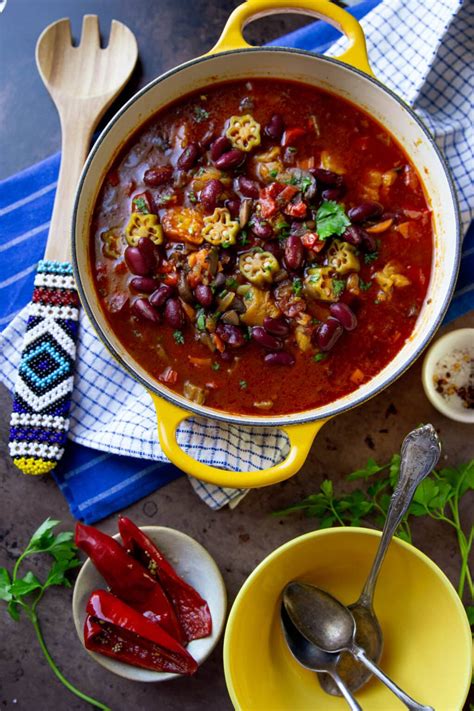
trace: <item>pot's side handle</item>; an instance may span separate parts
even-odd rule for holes
[[[374,76],[369,63],[364,33],[358,21],[350,14],[328,0],[247,0],[233,11],[228,20],[218,41],[208,54],[212,54],[228,50],[251,47],[243,37],[243,30],[247,24],[253,20],[273,14],[288,12],[307,14],[327,22],[346,35],[350,42],[348,49],[336,58],[343,62]]]
[[[179,446],[176,440],[176,432],[180,423],[193,415],[158,396],[153,393],[149,393],[154,403],[157,415],[157,421],[159,440],[164,453],[170,460],[174,464],[187,474],[203,481],[223,487],[238,488],[258,488],[282,481],[294,475],[303,465],[316,435],[327,420],[321,420],[313,422],[281,427],[288,437],[290,442],[290,450],[287,457],[281,462],[267,469],[242,472],[235,472],[205,464],[194,459],[183,451]]]

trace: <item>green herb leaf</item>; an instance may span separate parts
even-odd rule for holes
[[[242,229],[239,234],[239,236],[238,238],[241,245],[244,246],[248,243],[248,233],[246,229]]]
[[[193,203],[197,203],[198,201],[198,199],[194,191],[189,191],[188,194],[188,199]]]
[[[248,385],[246,380],[241,380],[240,379],[239,384],[240,389],[246,389]]]
[[[379,466],[375,460],[371,458],[369,458],[365,467],[357,470],[348,475],[347,478],[350,481],[361,479],[366,479],[381,471],[386,468],[386,465]]]
[[[61,522],[48,518],[40,526],[33,534],[27,547],[27,550],[41,551],[45,551],[51,546],[55,539],[55,535],[51,531]]]
[[[273,179],[275,179],[278,175],[278,169],[273,169],[269,172],[269,176]]]
[[[17,579],[10,585],[10,590],[14,598],[20,598],[25,596],[38,589],[42,588],[42,584],[30,570],[23,578]]]
[[[364,282],[359,276],[359,287],[362,291],[366,291],[371,288],[373,282],[372,281]]]
[[[213,362],[211,366],[214,371],[216,371],[220,370],[220,364],[216,362]]]
[[[303,287],[303,283],[301,279],[299,278],[294,278],[292,284],[292,289],[293,293],[297,296],[300,296],[302,292]]]
[[[204,109],[203,107],[199,106],[195,106],[193,109],[193,113],[194,119],[196,123],[201,123],[208,119],[209,117],[209,112]]]
[[[133,201],[133,207],[135,212],[139,212],[143,214],[149,214],[149,212],[146,200],[142,197],[138,197],[140,198],[135,198]]]
[[[227,278],[225,283],[227,288],[230,289],[236,289],[238,286],[238,282],[235,278],[231,277]]]
[[[316,362],[320,362],[325,360],[328,356],[328,353],[325,353],[322,352],[318,353],[313,356],[313,360]]]
[[[173,333],[173,337],[176,343],[182,345],[184,344],[185,340],[184,341],[184,336],[181,330],[175,330]]]
[[[372,251],[374,252],[369,252],[364,254],[364,261],[367,265],[372,263],[377,260],[377,259],[379,255],[378,251]]]
[[[334,201],[324,201],[319,208],[316,215],[316,230],[321,240],[325,240],[334,235],[342,235],[346,228],[350,225],[350,221],[345,212],[343,206]]]
[[[9,574],[5,567],[0,567],[0,600],[8,602],[12,599],[11,586],[11,579]]]
[[[201,331],[205,331],[206,329],[206,315],[204,309],[200,309],[197,313],[196,324],[197,329]]]
[[[340,279],[334,278],[333,277],[332,282],[334,294],[337,298],[338,297],[343,293],[345,289],[346,283],[344,279]]]

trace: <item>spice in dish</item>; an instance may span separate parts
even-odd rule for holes
[[[194,402],[237,413],[277,415],[314,408],[336,400],[366,383],[394,358],[412,332],[428,288],[432,258],[432,216],[419,178],[410,160],[390,134],[359,108],[328,92],[295,82],[257,79],[213,86],[192,94],[161,110],[132,136],[106,175],[95,207],[91,227],[91,264],[99,300],[113,331],[130,355],[155,379]]]
[[[436,391],[453,406],[457,408],[474,409],[474,354],[473,349],[463,348],[453,350],[448,353],[436,363],[433,379]]]

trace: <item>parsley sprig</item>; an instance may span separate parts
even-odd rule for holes
[[[303,500],[279,511],[274,512],[274,516],[284,516],[296,512],[302,512],[309,517],[316,517],[319,521],[319,528],[328,528],[335,525],[348,526],[358,526],[367,521],[382,527],[386,517],[391,496],[399,476],[400,456],[395,453],[387,463],[380,465],[372,458],[368,460],[366,466],[351,473],[346,477],[346,481],[365,481],[367,486],[348,492],[336,493],[334,482],[328,479],[323,481],[318,492],[310,495]],[[456,468],[445,468],[433,471],[417,488],[412,502],[401,522],[396,535],[406,541],[412,543],[411,518],[427,516],[452,527],[456,534],[461,560],[457,590],[461,598],[466,594],[470,602],[474,601],[474,586],[469,565],[469,559],[474,540],[474,525],[467,532],[463,528],[460,516],[460,501],[467,491],[474,491],[474,459]],[[466,608],[471,624],[474,623],[474,605],[467,603]]]
[[[48,518],[40,526],[32,536],[26,548],[17,560],[10,575],[9,571],[4,567],[0,567],[0,599],[7,604],[7,611],[14,621],[19,621],[22,612],[33,625],[41,649],[51,669],[62,684],[71,692],[81,699],[95,707],[104,711],[110,711],[109,707],[83,693],[75,687],[64,677],[50,654],[43,637],[37,612],[38,606],[48,588],[55,586],[72,587],[67,574],[72,570],[81,565],[81,561],[75,556],[77,550],[74,544],[72,532],[61,532],[55,535],[52,530],[61,522]],[[27,558],[38,554],[47,554],[53,558],[53,562],[45,580],[42,583],[30,569],[21,578],[18,571]]]
[[[316,230],[321,240],[325,240],[334,235],[342,235],[347,227],[350,225],[350,221],[344,210],[343,206],[334,201],[323,201],[316,214]]]

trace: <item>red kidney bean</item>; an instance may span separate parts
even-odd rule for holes
[[[265,328],[258,326],[252,328],[252,336],[257,343],[265,348],[269,350],[276,351],[281,350],[282,344],[280,340],[266,331]]]
[[[315,168],[308,171],[322,184],[331,187],[341,187],[344,183],[344,177],[332,171],[320,168]]]
[[[134,315],[141,318],[151,321],[155,323],[160,323],[160,317],[159,315],[150,304],[147,299],[143,298],[139,298],[134,301],[131,306],[131,310]]]
[[[284,124],[282,116],[279,114],[274,114],[271,118],[269,122],[264,129],[264,133],[270,138],[276,141],[280,140],[284,130]]]
[[[345,187],[342,186],[337,188],[329,188],[322,191],[321,197],[325,200],[338,200],[344,196],[345,192]]]
[[[357,223],[363,222],[369,219],[378,217],[382,215],[384,210],[383,205],[375,201],[366,201],[350,209],[347,214],[350,220]]]
[[[365,232],[361,227],[354,225],[350,225],[345,231],[342,236],[344,240],[355,246],[359,246],[363,241],[363,233]]]
[[[364,251],[369,252],[375,252],[377,249],[377,242],[374,236],[370,234],[363,230],[363,238],[362,247]]]
[[[257,218],[252,221],[251,226],[251,231],[258,237],[262,239],[270,239],[273,235],[273,229],[270,223],[266,221]]]
[[[241,201],[238,199],[229,199],[231,200],[226,200],[224,204],[225,204],[230,213],[232,218],[237,219],[239,218],[240,209]]]
[[[259,195],[259,186],[257,182],[248,178],[244,176],[239,176],[238,181],[238,187],[242,195],[246,197],[254,199],[258,199]]]
[[[226,324],[219,322],[216,328],[216,332],[219,337],[227,344],[231,347],[240,347],[244,345],[245,341],[242,331],[237,327],[230,324]]]
[[[150,294],[155,291],[157,286],[157,282],[153,278],[144,276],[138,276],[131,279],[129,286],[138,292]]]
[[[148,237],[142,237],[138,239],[137,248],[144,254],[145,258],[149,259],[151,263],[155,266],[157,259],[157,252],[153,243]]]
[[[270,334],[278,337],[285,338],[289,333],[289,328],[288,324],[285,319],[281,318],[274,318],[266,316],[263,322],[264,329]]]
[[[295,362],[295,358],[292,354],[285,351],[276,352],[268,353],[264,358],[264,362],[267,364],[272,365],[293,366]]]
[[[204,207],[209,212],[213,212],[217,205],[218,199],[224,190],[224,186],[220,180],[216,179],[212,179],[207,181],[200,194],[200,200]]]
[[[350,331],[355,329],[357,325],[357,319],[353,311],[347,304],[343,303],[335,303],[330,305],[330,311],[331,315],[337,319],[341,324],[345,330]]]
[[[190,143],[186,148],[181,154],[177,162],[177,168],[183,170],[187,170],[191,169],[197,160],[199,156],[199,147],[197,143]]]
[[[214,162],[218,160],[223,154],[231,149],[232,145],[229,139],[225,136],[220,136],[211,144],[210,155],[212,161]]]
[[[237,167],[241,165],[245,159],[246,156],[244,152],[238,149],[232,149],[222,154],[215,162],[216,167],[222,170],[230,170]]]
[[[173,168],[167,164],[162,166],[157,166],[149,169],[145,171],[143,178],[145,184],[150,187],[157,187],[165,183],[170,181],[173,173]]]
[[[184,326],[185,322],[184,312],[180,302],[178,298],[173,297],[168,299],[165,304],[164,315],[166,322],[172,327],[176,329],[180,329]]]
[[[285,260],[287,265],[290,270],[295,271],[299,269],[302,266],[304,257],[304,249],[300,237],[293,234],[288,237],[285,247]]]
[[[149,256],[142,251],[137,247],[128,246],[125,250],[124,254],[126,263],[130,271],[134,274],[140,276],[149,276],[153,271],[155,265],[155,261],[150,259]]]
[[[316,331],[316,338],[319,348],[323,351],[328,351],[332,349],[342,334],[344,329],[337,318],[329,317],[326,321],[321,324]]]
[[[153,307],[158,308],[162,307],[166,300],[172,296],[174,290],[171,285],[164,284],[160,284],[156,290],[150,295],[149,300]]]
[[[208,149],[214,138],[214,134],[215,128],[213,124],[209,125],[204,134],[200,140],[199,143],[201,149],[203,150]]]
[[[209,307],[213,300],[213,294],[211,289],[208,285],[200,284],[195,287],[194,293],[195,297],[200,304],[205,307]]]
[[[264,243],[263,247],[264,251],[270,252],[272,254],[278,259],[281,259],[282,253],[282,249],[278,241],[274,240],[270,241]]]

